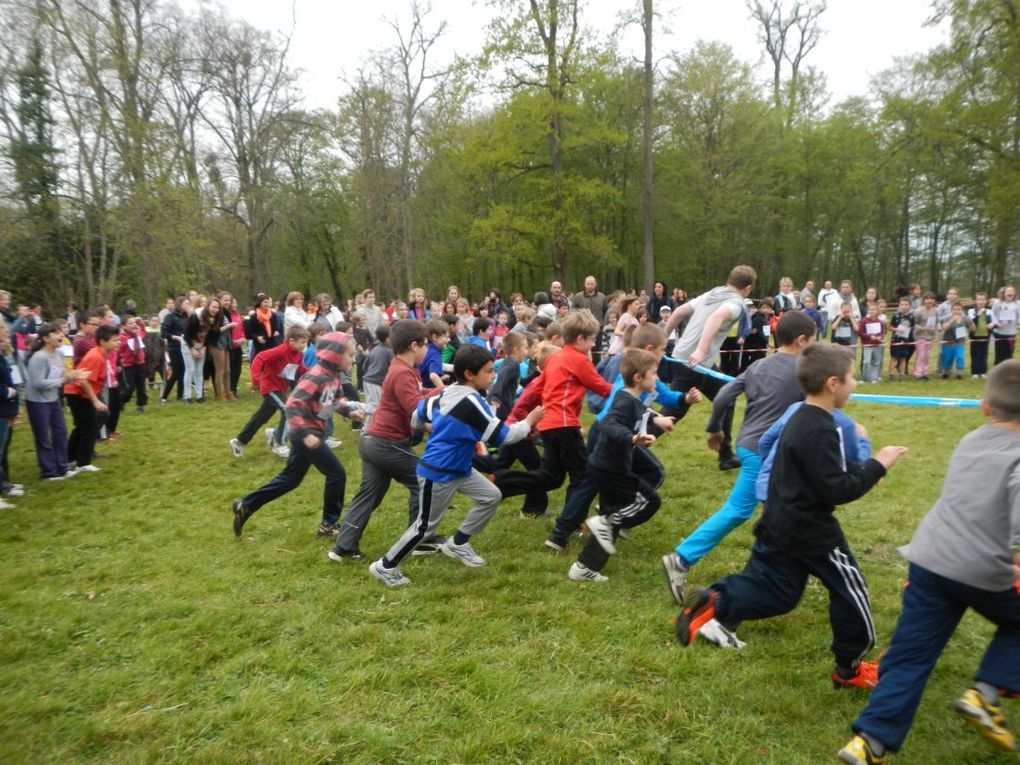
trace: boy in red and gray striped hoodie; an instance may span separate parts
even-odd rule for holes
[[[316,364],[302,377],[286,402],[285,412],[287,416],[291,449],[284,469],[269,483],[232,503],[234,534],[239,537],[246,521],[263,505],[291,491],[299,485],[310,467],[314,466],[325,478],[322,521],[316,531],[319,536],[338,536],[338,521],[343,508],[346,474],[340,461],[325,442],[325,429],[335,411],[355,421],[361,421],[362,409],[343,398],[339,372],[350,370],[354,363],[354,345],[343,332],[332,332],[320,337],[316,351]]]

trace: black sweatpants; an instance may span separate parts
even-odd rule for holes
[[[66,395],[65,399],[72,414],[73,426],[68,439],[67,452],[68,461],[77,462],[78,466],[91,465],[98,428],[98,421],[97,412],[92,403],[87,397],[75,395]]]
[[[229,350],[230,370],[230,388],[231,392],[236,398],[238,394],[238,385],[242,369],[243,355],[241,347],[234,347]]]
[[[579,428],[556,428],[541,433],[544,449],[541,464],[538,470],[526,471],[501,471],[496,473],[495,483],[505,498],[526,494],[525,512],[541,514],[548,503],[547,492],[557,490],[569,476],[568,493],[583,479],[586,461],[585,444]],[[566,533],[577,529],[567,529]]]
[[[279,415],[279,422],[276,428],[275,439],[277,444],[284,444],[285,416],[285,394],[270,393],[263,396],[262,402],[258,410],[253,414],[237,436],[238,440],[244,445],[249,444],[263,425],[271,420],[275,415]]]
[[[165,401],[171,392],[176,385],[177,390],[176,399],[181,400],[184,387],[184,375],[185,369],[184,360],[180,344],[173,346],[168,346],[167,353],[170,360],[170,366],[169,375],[166,380],[161,397]]]
[[[600,514],[611,520],[615,540],[621,528],[628,529],[642,524],[649,520],[661,507],[661,500],[654,487],[634,473],[618,473],[589,468],[599,490]],[[591,534],[577,561],[594,571],[600,571],[609,559],[609,555]]]
[[[133,366],[122,368],[123,384],[121,389],[122,403],[127,404],[130,400],[133,394],[136,394],[136,402],[137,406],[142,407],[146,406],[148,400],[146,388],[146,368],[144,364],[138,364]]]
[[[718,594],[714,607],[716,619],[733,631],[744,621],[768,618],[790,612],[799,602],[805,589],[809,575],[818,578],[829,593],[829,616],[833,639],[831,649],[840,667],[851,667],[875,645],[875,633],[870,606],[869,593],[863,576],[845,539],[841,539],[833,549],[823,555],[800,557],[770,547],[757,540],[743,573],[728,576],[715,582],[710,588]]]

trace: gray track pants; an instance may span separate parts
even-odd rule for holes
[[[416,518],[384,558],[387,567],[397,566],[425,537],[433,536],[452,500],[455,493],[461,493],[475,501],[458,530],[472,536],[481,532],[498,509],[502,496],[500,490],[478,471],[472,470],[469,476],[442,483],[419,477],[419,507]]]
[[[359,454],[362,459],[362,476],[359,488],[341,522],[341,530],[334,547],[335,552],[356,550],[373,512],[382,502],[393,480],[408,489],[408,525],[413,524],[418,513],[419,497],[419,487],[416,472],[418,457],[407,441],[398,442],[363,434],[359,441]]]

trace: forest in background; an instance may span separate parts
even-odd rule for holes
[[[435,296],[451,282],[476,299],[492,286],[531,292],[558,277],[571,292],[592,272],[604,288],[648,286],[652,276],[695,293],[720,281],[735,262],[755,265],[767,294],[784,274],[796,281],[849,278],[885,293],[914,280],[931,289],[994,289],[1017,275],[1020,198],[1020,12],[1013,0],[936,0],[932,19],[949,25],[948,43],[883,73],[866,93],[834,104],[810,56],[825,27],[825,4],[816,0],[746,0],[760,33],[760,50],[738,51],[706,40],[683,52],[657,49],[654,0],[635,0],[632,17],[645,31],[645,61],[622,55],[614,39],[589,31],[582,0],[488,0],[493,14],[474,57],[438,61],[434,50],[446,27],[426,3],[410,0],[403,17],[392,21],[392,44],[346,75],[344,90],[333,110],[303,109],[298,73],[288,62],[289,40],[207,7],[189,14],[166,0],[0,0],[0,153],[0,284],[21,302],[38,300],[54,312],[69,299],[88,306],[133,297],[145,311],[186,288],[226,289],[236,294],[331,291],[339,302],[370,285],[385,299],[419,285]],[[752,64],[764,55],[772,76],[763,82]]]

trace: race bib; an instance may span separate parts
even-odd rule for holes
[[[842,339],[848,339],[852,337],[852,330],[850,327],[842,326],[835,329],[835,337]]]
[[[897,327],[895,332],[898,337],[905,338],[909,337],[910,333],[910,324],[906,322],[901,322]]]
[[[770,337],[771,333],[771,328],[768,324],[762,326],[762,333],[765,338]]]
[[[882,334],[882,327],[880,322],[868,322],[865,326],[865,330],[867,334],[873,335]]]
[[[926,328],[933,331],[936,327],[936,316],[932,315],[927,317],[926,324]]]
[[[966,338],[968,333],[966,327],[960,326],[955,329],[955,336],[957,340],[961,340]]]
[[[281,372],[280,376],[288,380],[294,380],[299,365],[292,363],[286,365]]]
[[[22,384],[23,380],[19,368],[15,365],[11,365],[10,370],[12,383],[14,386],[18,386]]]

